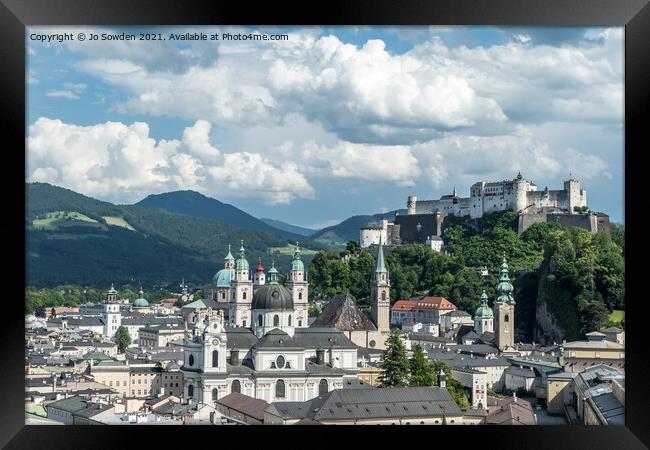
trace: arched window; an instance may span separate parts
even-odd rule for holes
[[[386,298],[386,292],[384,291],[382,291],[382,295],[381,296],[382,300],[384,300],[385,302]]]
[[[279,380],[276,382],[275,393],[275,397],[278,398],[285,398],[285,384],[283,380]]]
[[[292,325],[291,321],[292,323],[292,319],[290,314],[288,317],[288,326],[291,326]]]
[[[242,297],[245,301],[247,294],[246,292],[245,292],[242,293]]]
[[[219,354],[218,350],[213,350],[212,355],[212,367],[219,367]]]
[[[235,380],[232,382],[231,389],[231,393],[240,393],[241,391],[241,385],[239,380]]]
[[[194,355],[189,355],[188,361],[189,365],[189,366],[193,366],[194,364]]]
[[[192,384],[188,385],[188,396],[189,398],[193,397],[194,389]]]
[[[327,393],[328,393],[328,383],[326,379],[321,379],[319,385],[319,396],[321,396]]]
[[[279,326],[279,315],[274,315],[273,320],[273,326]]]
[[[212,401],[214,401],[218,400],[218,390],[217,388],[213,388],[212,391]]]
[[[302,300],[303,296],[302,292],[301,291],[298,295],[298,299],[301,300]]]
[[[509,316],[507,313],[504,317],[504,321],[507,322],[509,322]]]
[[[226,294],[224,290],[221,294],[221,297],[224,301],[226,298]]]
[[[263,325],[263,318],[262,314],[259,314],[258,317],[258,326],[262,327],[261,326]]]

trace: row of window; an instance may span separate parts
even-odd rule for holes
[[[275,398],[286,398],[286,388],[284,380],[277,380],[275,386]],[[319,383],[319,396],[325,395],[329,391],[327,379],[321,379]],[[241,384],[239,380],[234,380],[231,385],[231,393],[241,393]],[[194,397],[194,387],[190,384],[188,387],[188,397]],[[215,401],[218,399],[218,389],[214,388],[212,391],[212,400]]]

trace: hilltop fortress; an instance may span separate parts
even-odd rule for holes
[[[580,181],[573,179],[566,180],[562,190],[550,190],[546,187],[540,191],[535,183],[526,179],[519,173],[513,180],[493,181],[479,181],[470,186],[470,197],[458,197],[455,187],[452,194],[444,195],[436,200],[418,200],[416,196],[409,196],[407,200],[407,215],[396,215],[394,223],[383,220],[379,226],[367,226],[360,230],[360,245],[364,248],[377,243],[381,240],[389,245],[395,245],[411,243],[427,243],[440,252],[442,231],[446,216],[464,217],[479,219],[486,214],[510,210],[518,213],[519,219],[518,231],[520,234],[536,222],[555,221],[567,226],[575,226],[584,228],[593,233],[600,231],[609,231],[609,218],[606,214],[589,211],[587,204],[587,191],[583,189]]]

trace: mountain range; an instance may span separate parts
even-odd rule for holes
[[[247,258],[252,266],[260,257],[267,268],[273,258],[280,272],[286,272],[290,264],[295,241],[299,240],[304,249],[303,258],[307,263],[317,251],[340,247],[350,240],[358,239],[359,228],[369,221],[392,216],[395,212],[370,216],[354,216],[337,225],[320,230],[310,230],[271,219],[259,219],[233,206],[193,191],[180,191],[151,195],[133,205],[118,205],[94,199],[67,189],[44,183],[26,183],[26,222],[27,238],[26,259],[28,287],[42,287],[66,284],[101,286],[131,282],[153,285],[177,284],[183,276],[187,282],[199,284],[209,283],[214,273],[223,267],[223,259],[230,243],[235,258],[243,239]]]

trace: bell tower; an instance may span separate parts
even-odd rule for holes
[[[306,278],[306,274],[304,264],[301,258],[301,252],[297,241],[295,250],[290,272],[289,272],[287,281],[285,285],[292,293],[293,300],[296,319],[295,323],[297,328],[308,327],[308,290],[309,284]]]
[[[508,267],[504,252],[503,261],[502,259],[500,281],[496,287],[497,297],[495,301],[495,335],[497,347],[501,350],[514,345],[515,319],[515,301],[512,294],[514,290],[513,286],[510,282],[508,271]]]
[[[371,318],[380,332],[389,330],[390,326],[389,318],[390,300],[390,282],[389,273],[385,265],[382,242],[380,238],[379,248],[377,255],[377,262],[371,287],[371,296],[370,300],[371,306]]]
[[[251,327],[251,308],[253,293],[253,284],[250,275],[249,264],[246,258],[242,240],[240,251],[240,256],[235,265],[235,279],[231,281],[231,295],[229,313],[229,318],[236,326],[247,327]]]

